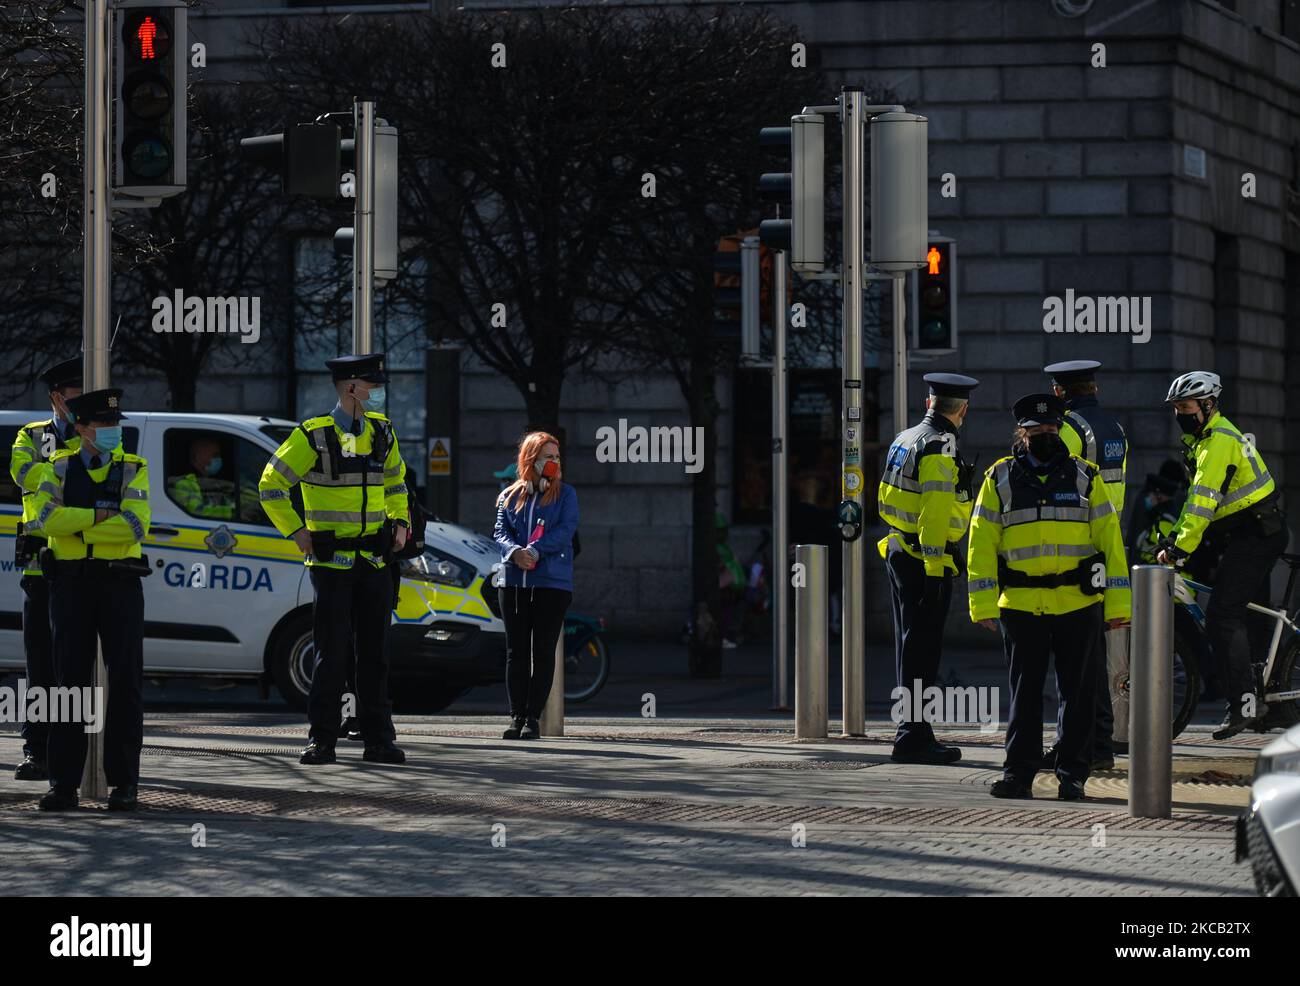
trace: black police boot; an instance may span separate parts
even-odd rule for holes
[[[336,762],[335,742],[329,742],[312,738],[300,757],[300,764],[317,765],[328,764]]]
[[[1004,777],[992,785],[990,792],[993,797],[1003,799],[1022,799],[1029,800],[1033,799],[1032,789],[1030,785],[1022,783],[1011,777]]]
[[[1239,706],[1234,705],[1229,710],[1219,727],[1212,734],[1212,738],[1216,740],[1223,740],[1231,737],[1257,724],[1259,718],[1252,716],[1246,716]]]
[[[1068,801],[1078,801],[1085,800],[1084,782],[1075,780],[1062,779],[1059,781],[1058,794],[1058,799]]]
[[[502,734],[502,739],[515,740],[521,738],[521,733],[525,726],[525,718],[521,716],[516,716],[511,718],[511,724]]]
[[[38,805],[41,811],[56,811],[73,809],[78,806],[77,789],[59,785],[53,785],[39,800]]]
[[[1056,758],[1056,751],[1054,746],[1044,748],[1039,767],[1042,771],[1052,772],[1055,770]]]
[[[1113,754],[1103,753],[1095,754],[1091,764],[1091,772],[1107,771],[1115,769],[1115,760]]]
[[[362,741],[363,738],[361,734],[359,725],[356,717],[347,717],[340,726],[340,735],[351,741]]]
[[[108,811],[135,811],[138,803],[138,789],[136,784],[115,787],[111,792],[108,799]]]
[[[523,727],[518,737],[523,740],[535,740],[540,738],[540,728],[538,718],[527,718]]]
[[[960,749],[954,746],[946,746],[936,740],[930,744],[913,750],[900,751],[896,749],[891,753],[891,760],[898,763],[917,764],[944,765],[954,763],[960,760],[962,755]]]
[[[22,781],[41,781],[48,780],[48,770],[46,762],[38,759],[33,754],[27,754],[24,759],[17,767],[15,771],[15,779]]]
[[[367,743],[363,753],[363,761],[388,764],[401,764],[406,762],[405,753],[392,740],[386,740],[379,743]]]

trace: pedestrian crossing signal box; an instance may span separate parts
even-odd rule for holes
[[[953,238],[932,235],[928,239],[925,266],[910,275],[910,292],[908,308],[912,352],[935,356],[955,353],[957,349],[957,244]]]

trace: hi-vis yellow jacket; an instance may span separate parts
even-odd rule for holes
[[[124,452],[120,446],[109,455],[101,455],[102,464],[96,469],[88,469],[79,460],[80,452],[69,449],[58,450],[48,461],[32,469],[38,483],[34,506],[37,516],[28,530],[47,539],[57,561],[70,561],[88,558],[111,560],[141,557],[141,543],[147,535],[150,523],[149,488],[146,459]],[[83,495],[93,488],[86,483],[82,495],[70,487],[69,472],[84,469],[89,480],[100,485],[94,495]],[[96,524],[94,503],[99,496],[116,504],[117,513]]]
[[[920,424],[899,434],[891,445],[878,491],[878,509],[881,517],[893,529],[877,543],[881,558],[886,557],[891,539],[912,556],[923,561],[927,576],[941,576],[947,571],[955,571],[957,566],[947,548],[965,535],[970,518],[973,501],[958,448],[956,430],[946,421],[928,415]]]
[[[52,454],[61,449],[79,450],[81,438],[74,430],[66,442],[62,438],[52,418],[26,424],[19,429],[11,450],[10,473],[15,483],[22,491],[22,521],[25,531],[30,532],[30,525],[37,515],[34,506],[37,487],[34,467],[48,461]],[[40,577],[42,573],[34,561],[23,570],[24,575]]]
[[[1275,490],[1275,484],[1254,444],[1217,411],[1205,425],[1198,439],[1186,434],[1181,437],[1192,478],[1187,500],[1174,531],[1176,548],[1191,554],[1199,545],[1209,524],[1231,516],[1269,497]]]
[[[1047,616],[1072,612],[1104,600],[1104,619],[1129,619],[1131,606],[1127,565],[1118,516],[1094,465],[1072,455],[1066,456],[1044,476],[1033,473],[1022,461],[1023,452],[999,460],[987,471],[974,508],[968,551],[969,606],[972,621],[998,618],[1003,608]],[[1004,585],[1017,574],[1037,578],[1057,576],[1063,584],[1053,587]],[[1084,593],[1083,579],[1100,593]]]
[[[307,530],[330,531],[345,539],[377,534],[386,518],[409,525],[407,489],[403,481],[404,466],[389,419],[379,412],[365,412],[363,432],[355,436],[340,430],[331,414],[309,419],[296,428],[268,461],[259,483],[259,499],[266,513],[279,532],[288,538],[305,525],[291,502],[291,488],[300,482]],[[350,569],[358,555],[377,568],[384,567],[384,559],[370,551],[337,551],[327,563],[308,556],[306,564],[338,569]]]

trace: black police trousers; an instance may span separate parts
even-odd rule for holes
[[[1250,602],[1269,605],[1271,573],[1289,538],[1286,528],[1270,535],[1261,534],[1253,527],[1245,527],[1234,532],[1228,537],[1216,571],[1209,604],[1206,611],[1207,632],[1218,668],[1220,681],[1230,707],[1239,707],[1246,696],[1255,694],[1255,683],[1252,662],[1252,621],[1248,621]],[[1262,662],[1266,656],[1267,641],[1271,640],[1271,625],[1269,635],[1259,632],[1254,634],[1257,652],[1254,658]]]
[[[1003,774],[1025,785],[1031,785],[1043,756],[1043,693],[1049,661],[1054,659],[1060,702],[1060,733],[1056,748],[1056,775],[1062,780],[1086,781],[1090,771],[1098,678],[1096,662],[1101,633],[1103,606],[1100,601],[1073,612],[1056,615],[1040,615],[1004,608],[999,615],[1008,667],[1011,698]]]
[[[556,646],[563,628],[565,614],[572,599],[572,591],[555,588],[541,588],[499,587],[498,597],[506,632],[507,655],[506,664],[507,689],[511,718],[540,719],[554,681]]]
[[[49,613],[52,630],[54,672],[59,688],[87,689],[91,685],[97,653],[96,636],[101,646],[107,674],[107,708],[95,697],[96,709],[103,717],[95,726],[103,729],[104,770],[108,784],[115,787],[138,784],[143,732],[143,594],[140,577],[101,571],[94,574],[60,575],[51,580]],[[51,785],[79,788],[87,756],[86,710],[83,705],[81,721],[60,721],[51,725],[47,758]]]
[[[351,569],[343,570],[310,565],[308,569],[315,593],[313,624],[315,660],[308,704],[311,738],[330,745],[337,740],[341,723],[340,709],[354,647],[355,653],[356,714],[364,742],[374,744],[395,739],[388,686],[389,672],[387,637],[393,606],[393,581],[388,568],[377,568],[359,558]]]
[[[944,627],[952,597],[952,574],[945,574],[937,603],[925,605],[922,600],[926,576],[923,562],[891,542],[886,559],[893,608],[897,683],[911,695],[919,679],[922,689],[934,686],[940,662]],[[909,752],[927,747],[936,741],[931,724],[923,721],[915,722],[905,716],[897,725],[894,747],[897,752]],[[914,695],[905,707],[909,710],[920,706],[921,700]]]
[[[42,576],[22,576],[20,585],[24,594],[22,617],[23,640],[26,658],[26,682],[28,687],[49,688],[55,686],[50,618],[49,581]],[[21,727],[24,754],[45,763],[48,754],[49,726],[48,722],[32,722],[25,719]]]

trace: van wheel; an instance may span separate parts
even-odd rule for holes
[[[293,616],[282,626],[277,634],[271,657],[271,670],[278,690],[292,708],[306,710],[310,691],[315,655],[312,616],[310,610]]]

